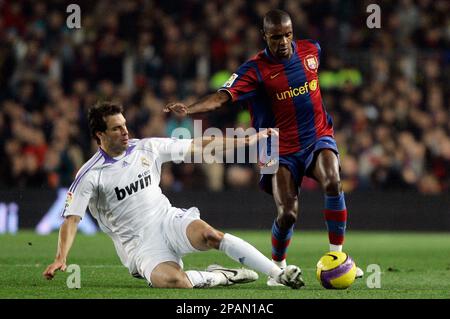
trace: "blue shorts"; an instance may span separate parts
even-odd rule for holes
[[[332,150],[339,158],[339,154],[336,142],[332,136],[326,136],[320,138],[315,142],[306,148],[296,153],[285,155],[279,157],[279,165],[287,167],[291,173],[294,179],[294,182],[300,187],[304,175],[315,179],[312,172],[316,159],[321,150],[326,149]],[[272,194],[272,174],[263,174],[260,179],[259,185],[261,189],[270,194]]]

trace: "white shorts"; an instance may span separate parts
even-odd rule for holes
[[[172,207],[162,221],[145,230],[142,243],[135,251],[134,265],[135,273],[132,275],[136,277],[140,276],[144,278],[151,284],[151,274],[153,270],[158,264],[169,261],[172,261],[178,264],[183,268],[183,263],[181,258],[188,253],[200,251],[191,245],[186,232],[188,225],[192,222],[200,219],[200,213],[197,207],[192,207],[189,209],[183,209]]]

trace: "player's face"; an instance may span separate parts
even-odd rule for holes
[[[107,125],[107,129],[103,132],[99,132],[102,148],[111,156],[116,156],[120,155],[127,149],[129,140],[128,131],[126,125],[126,120],[122,114],[116,114],[105,117],[105,121]]]
[[[266,29],[264,33],[264,38],[271,53],[276,57],[280,59],[290,58],[293,52],[291,44],[293,37],[292,23],[291,21],[276,25],[269,25]]]

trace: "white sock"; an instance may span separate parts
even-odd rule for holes
[[[226,233],[223,238],[220,244],[219,250],[225,252],[229,257],[238,262],[248,267],[268,275],[275,278],[282,272],[282,270],[254,247],[247,242],[237,237],[230,234]]]
[[[281,261],[277,261],[273,260],[271,261],[278,266],[278,267],[282,269],[286,268],[287,264],[286,259],[285,259]]]
[[[223,274],[219,273],[210,272],[202,271],[190,270],[185,272],[194,289],[195,288],[202,288],[213,287],[227,284],[227,280]]]
[[[330,244],[330,251],[335,252],[342,252],[342,245],[336,245]]]

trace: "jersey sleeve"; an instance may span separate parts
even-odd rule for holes
[[[151,148],[155,150],[162,163],[170,161],[184,161],[190,149],[192,143],[192,139],[163,138],[150,138],[148,139],[144,139],[144,143],[151,145]]]
[[[256,63],[249,61],[240,66],[238,70],[234,73],[231,76],[218,91],[224,91],[228,93],[231,97],[233,102],[244,100],[248,98],[252,97],[256,95],[257,88],[261,77],[257,68]]]
[[[72,184],[68,191],[64,208],[62,214],[63,217],[74,215],[79,216],[83,218],[85,214],[90,200],[93,195],[94,190],[93,175],[88,173],[84,175],[77,176],[75,180]]]
[[[318,41],[314,40],[308,40],[310,43],[314,45],[317,49],[317,56],[319,64],[320,64],[321,52],[321,47]]]
[[[314,45],[317,47],[318,51],[318,55],[320,58],[321,52],[321,47],[318,41],[313,41]]]

